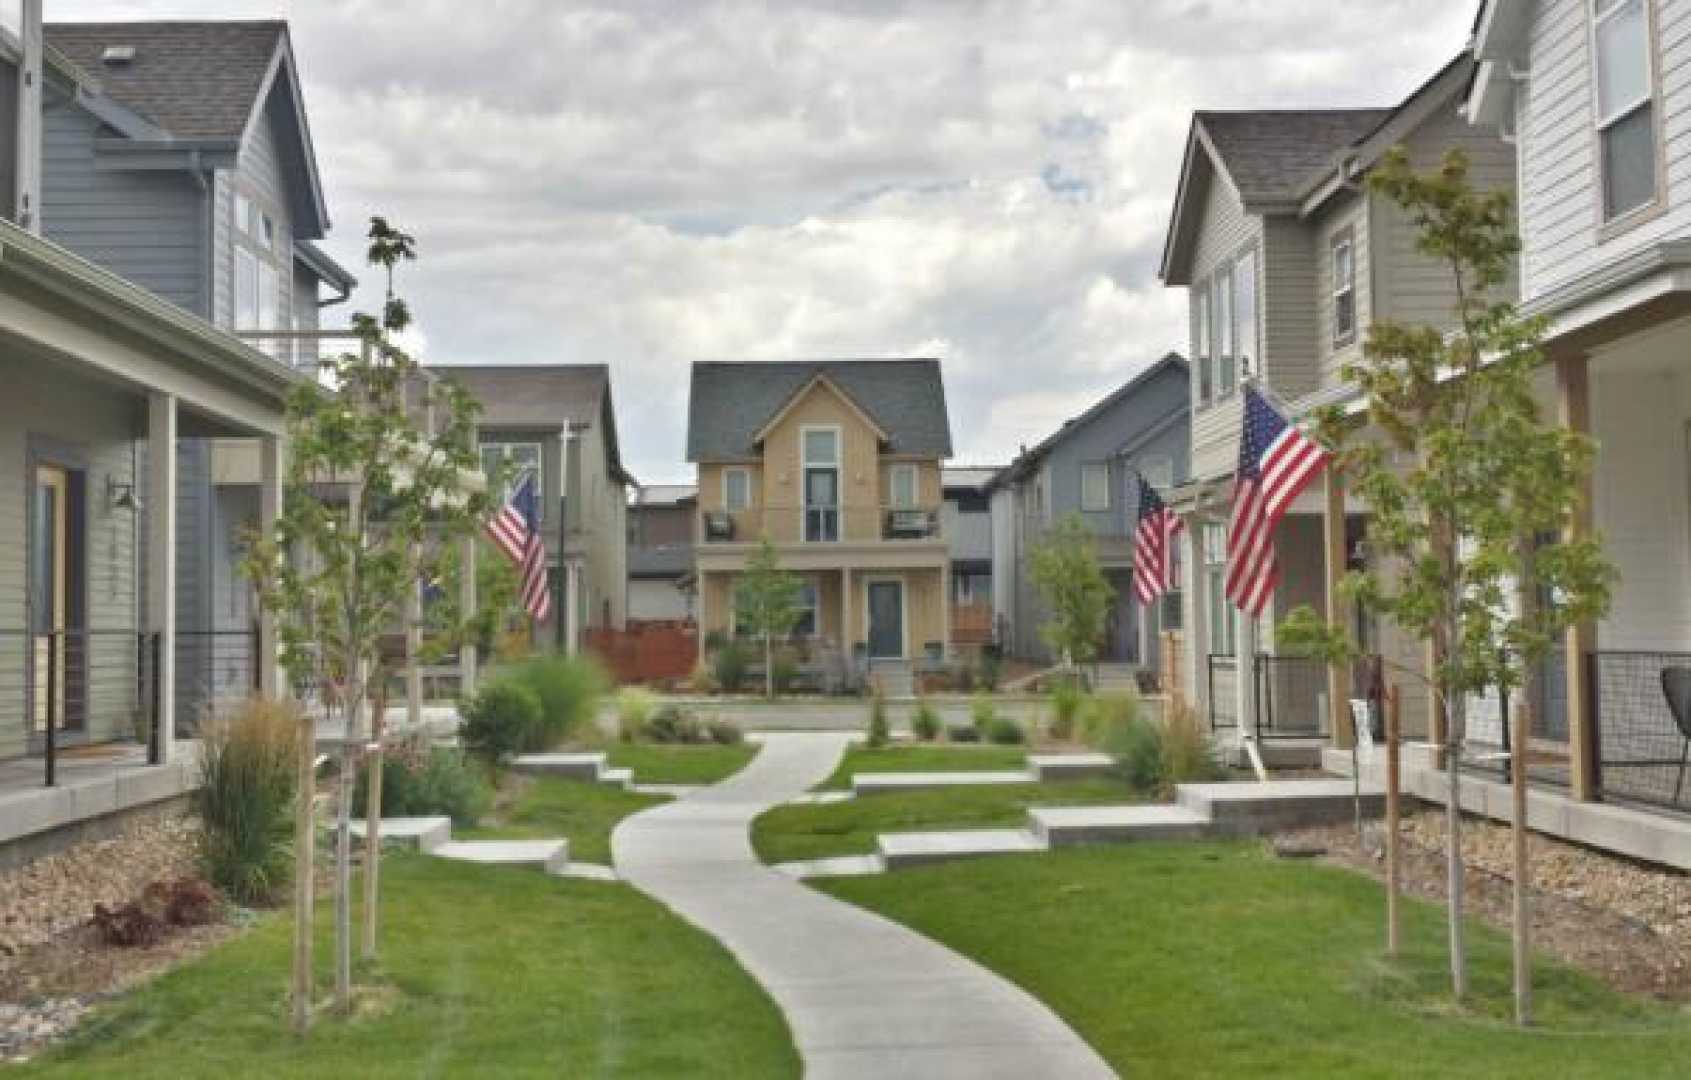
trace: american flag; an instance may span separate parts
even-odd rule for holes
[[[519,596],[525,611],[535,620],[544,621],[550,613],[550,597],[544,540],[540,532],[536,473],[529,472],[519,482],[506,502],[486,524],[486,532],[495,545],[520,568]]]
[[[1316,443],[1289,423],[1251,385],[1244,388],[1243,428],[1227,542],[1228,569],[1224,593],[1233,605],[1253,617],[1260,616],[1275,588],[1279,575],[1272,533],[1296,496],[1323,470],[1330,456]]]
[[[1184,528],[1184,521],[1166,506],[1156,490],[1140,475],[1137,479],[1140,495],[1132,577],[1134,592],[1141,605],[1148,605],[1158,597],[1176,587],[1174,551],[1175,539]]]

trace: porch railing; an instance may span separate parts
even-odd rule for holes
[[[1328,689],[1328,665],[1319,659],[1305,656],[1258,654],[1255,659],[1255,685],[1256,701],[1255,732],[1258,740],[1320,737],[1324,733],[1320,705]]]
[[[817,506],[773,505],[736,510],[706,510],[700,512],[698,541],[703,544],[736,543],[756,543],[766,535],[775,543],[815,543],[932,540],[942,537],[941,511],[937,505],[905,508],[878,506],[848,505]]]
[[[1207,697],[1211,731],[1238,727],[1237,700],[1236,696],[1237,658],[1230,654],[1210,654],[1207,658],[1206,675]]]
[[[1596,730],[1598,785],[1604,797],[1691,811],[1691,776],[1687,772],[1691,751],[1691,715],[1676,721],[1663,688],[1662,672],[1668,668],[1691,667],[1691,652],[1601,650],[1589,655],[1592,715]]]
[[[0,756],[40,755],[45,786],[57,785],[65,751],[93,743],[132,742],[145,748],[145,760],[155,765],[163,761],[157,673],[160,658],[158,634],[122,629],[69,629],[42,631],[0,629],[0,748]]]

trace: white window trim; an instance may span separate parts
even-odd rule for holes
[[[1231,386],[1224,387],[1222,373],[1225,366],[1232,362],[1236,354],[1234,301],[1232,263],[1226,263],[1214,276],[1213,292],[1216,300],[1212,302],[1212,318],[1214,322],[1212,349],[1214,356],[1212,380],[1215,400],[1222,401],[1232,396],[1237,387],[1236,375]]]
[[[1260,278],[1261,268],[1255,245],[1247,248],[1232,261],[1229,272],[1232,284],[1231,316],[1234,322],[1233,339],[1234,352],[1233,365],[1233,390],[1249,376],[1241,360],[1246,353],[1260,367]],[[1239,303],[1239,267],[1249,262],[1251,266],[1251,325],[1245,328],[1241,319]],[[1245,336],[1242,331],[1249,336],[1249,349],[1244,349],[1241,343]]]
[[[1354,224],[1348,224],[1334,234],[1329,244],[1329,262],[1331,278],[1332,330],[1331,336],[1332,348],[1337,349],[1347,347],[1356,340],[1358,332],[1359,313],[1356,301],[1356,250]],[[1350,295],[1350,327],[1341,334],[1338,315],[1340,298],[1346,294]],[[1341,287],[1339,275],[1339,254],[1341,250],[1346,251],[1349,270],[1349,280]]]
[[[808,639],[816,639],[822,637],[822,593],[818,582],[814,578],[802,577],[800,581],[800,596],[806,588],[810,594],[811,602],[808,606],[801,603],[794,606],[797,611],[810,611],[812,615],[812,631]],[[798,621],[795,619],[794,626],[796,631]]]
[[[1154,490],[1165,491],[1172,487],[1174,482],[1174,464],[1172,456],[1164,454],[1143,455],[1138,459],[1137,470],[1139,474]],[[1165,474],[1159,478],[1158,473]]]
[[[921,505],[919,485],[919,475],[917,467],[914,463],[893,463],[889,468],[888,483],[888,507],[895,509],[917,509]],[[899,485],[898,480],[899,476],[908,476],[910,498],[908,502],[901,502],[897,497]]]
[[[806,527],[809,507],[807,473],[812,468],[832,468],[836,475],[835,489],[836,497],[835,511],[839,516],[836,526],[836,537],[842,541],[845,535],[844,510],[844,459],[845,453],[842,427],[836,424],[816,425],[801,425],[799,435],[800,465],[798,480],[798,498],[799,536],[801,540],[807,536]],[[809,435],[813,432],[828,432],[834,435],[834,461],[830,463],[818,462],[813,466],[808,457]],[[805,541],[825,544],[829,541]]]
[[[751,509],[753,504],[750,469],[742,466],[725,467],[722,472],[721,483],[721,505],[724,510],[731,513]],[[742,506],[737,508],[732,505],[729,493],[729,478],[734,475],[738,475],[744,478],[745,486],[745,502]]]
[[[1211,289],[1208,281],[1197,283],[1193,315],[1195,332],[1194,349],[1196,361],[1195,376],[1198,383],[1194,396],[1201,406],[1206,406],[1214,400],[1215,384],[1213,362],[1214,341],[1211,320]]]
[[[1107,512],[1112,508],[1111,487],[1111,469],[1109,460],[1084,461],[1080,465],[1080,507],[1083,512]],[[1101,505],[1088,499],[1087,482],[1088,471],[1100,468],[1103,472],[1103,496]]]
[[[533,449],[535,453],[535,469],[537,492],[538,518],[543,521],[548,518],[545,478],[545,467],[544,444],[531,440],[503,441],[496,438],[479,442],[479,451],[495,448],[500,448],[502,459],[509,461],[512,449],[523,448]],[[502,503],[509,495],[509,488],[497,493]]]
[[[1639,0],[1644,21],[1645,91],[1643,97],[1619,106],[1608,116],[1603,115],[1600,89],[1601,69],[1598,41],[1598,26],[1625,6],[1627,0],[1592,0],[1587,7],[1593,128],[1596,211],[1602,241],[1660,213],[1664,206],[1666,145],[1664,139],[1655,0]],[[1647,105],[1651,110],[1653,189],[1650,198],[1612,217],[1608,216],[1606,203],[1607,179],[1604,169],[1603,140],[1607,130]]]

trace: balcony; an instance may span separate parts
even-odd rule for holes
[[[800,544],[928,542],[942,539],[940,507],[936,505],[905,508],[855,506],[767,506],[734,511],[705,509],[699,513],[699,542],[706,545],[755,544],[766,536],[777,545]]]

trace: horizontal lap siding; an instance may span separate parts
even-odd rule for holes
[[[1212,275],[1254,242],[1260,245],[1263,233],[1261,219],[1247,213],[1231,185],[1217,174],[1207,184],[1202,221],[1196,245],[1192,278],[1195,284],[1207,282]],[[1194,360],[1191,377],[1192,425],[1192,475],[1196,480],[1230,474],[1236,462],[1239,412],[1236,398],[1218,402],[1206,407],[1199,404],[1199,366]],[[1259,291],[1267,274],[1259,267]],[[1195,298],[1189,308],[1195,313]],[[1195,347],[1188,352],[1195,356]]]
[[[1263,317],[1263,375],[1265,383],[1279,396],[1288,400],[1312,392],[1319,385],[1318,320],[1315,295],[1317,289],[1316,252],[1313,234],[1308,225],[1288,216],[1276,216],[1265,221]]]

